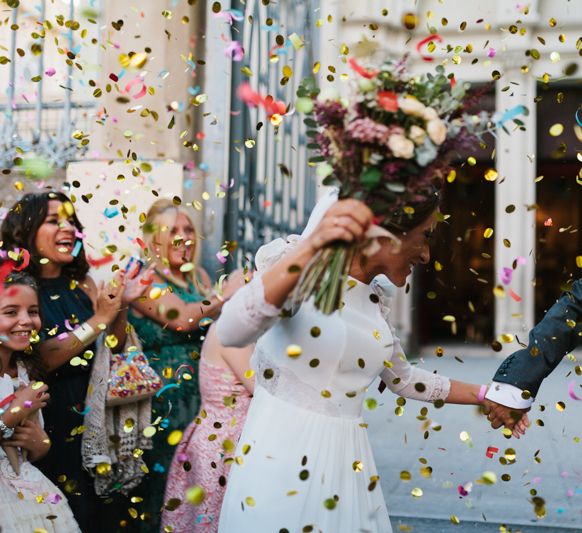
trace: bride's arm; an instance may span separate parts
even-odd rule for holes
[[[272,326],[278,318],[281,309],[298,282],[302,271],[317,251],[332,242],[338,240],[352,242],[362,238],[372,218],[372,211],[362,203],[354,200],[343,200],[333,204],[311,235],[286,251],[280,259],[264,272],[259,271],[252,281],[236,293],[224,306],[216,327],[220,342],[225,346],[242,347],[254,342]]]

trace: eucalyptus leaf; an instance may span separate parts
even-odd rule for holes
[[[360,177],[360,181],[365,188],[371,190],[378,185],[381,179],[382,174],[380,170],[376,167],[367,167],[363,172]]]

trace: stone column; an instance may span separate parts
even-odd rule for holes
[[[205,56],[206,64],[204,75],[204,91],[209,98],[202,108],[204,115],[202,128],[205,136],[202,144],[201,159],[206,176],[205,180],[205,190],[209,193],[204,205],[203,234],[205,238],[202,254],[202,263],[212,277],[217,277],[221,268],[215,254],[219,251],[224,240],[224,222],[227,204],[226,198],[220,198],[216,196],[217,182],[228,184],[230,180],[228,173],[230,150],[230,130],[232,78],[232,62],[224,53],[225,44],[220,34],[229,35],[230,29],[223,19],[216,18],[212,12],[212,2],[206,2]],[[233,4],[229,1],[222,1],[221,6],[224,11],[230,9]],[[232,35],[233,40],[241,37]],[[238,69],[243,64],[237,64]]]
[[[504,124],[511,133],[498,132],[496,147],[496,165],[498,174],[495,201],[495,250],[496,284],[505,287],[505,297],[497,297],[495,302],[495,334],[511,333],[520,335],[520,340],[524,340],[527,331],[533,326],[534,314],[535,242],[536,233],[534,204],[536,197],[535,173],[536,169],[536,121],[534,100],[536,93],[536,82],[534,76],[520,72],[520,65],[525,64],[525,55],[517,53],[507,53],[502,77],[496,84],[496,107],[499,112],[521,105],[527,106],[531,113],[526,117],[520,117],[526,125],[526,131],[519,131],[511,119]],[[507,286],[501,284],[499,273],[504,268],[512,268],[517,260],[517,266],[512,271],[512,282]],[[509,288],[522,300],[518,301],[509,295]],[[506,209],[510,205],[515,206],[515,211],[508,213]],[[507,349],[513,349],[517,346],[513,344]],[[519,258],[524,258],[525,262],[521,264]],[[508,85],[510,90],[503,91]]]

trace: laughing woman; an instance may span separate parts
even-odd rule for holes
[[[39,350],[44,366],[49,373],[51,400],[44,410],[45,428],[52,442],[51,451],[37,464],[45,475],[65,492],[76,519],[83,532],[100,531],[116,531],[123,516],[127,516],[127,506],[119,499],[102,500],[95,494],[94,481],[82,466],[81,438],[84,410],[92,364],[91,353],[95,354],[95,341],[104,324],[119,339],[119,346],[123,346],[125,337],[126,313],[119,310],[128,306],[132,296],[126,289],[123,277],[107,288],[97,286],[88,275],[89,268],[81,240],[83,228],[68,197],[61,192],[48,192],[37,194],[27,194],[11,208],[1,227],[3,247],[6,251],[27,250],[31,256],[27,271],[37,280],[42,321],[41,340]],[[79,356],[84,364],[73,366],[70,360]]]

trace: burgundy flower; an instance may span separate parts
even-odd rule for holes
[[[324,127],[337,126],[343,126],[343,122],[347,111],[339,101],[326,101],[324,102],[315,102],[315,112],[316,120],[320,126]]]

